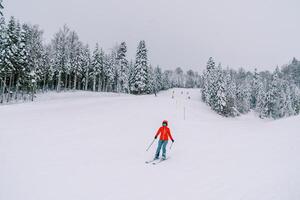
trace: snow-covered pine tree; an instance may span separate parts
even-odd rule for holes
[[[88,90],[89,82],[89,74],[91,70],[91,55],[89,45],[84,45],[82,49],[82,53],[81,62],[82,63],[81,70],[81,75],[80,88],[86,91]]]
[[[133,87],[134,83],[134,70],[135,72],[134,62],[131,60],[129,63],[128,79],[129,80],[128,83],[129,88],[129,92],[131,92],[131,88]]]
[[[257,100],[259,89],[259,75],[256,68],[255,69],[251,83],[251,101],[250,105],[251,109],[252,109],[256,108]]]
[[[28,53],[26,47],[28,41],[28,44],[30,40],[28,39],[27,35],[27,31],[21,27],[21,25],[18,21],[17,26],[17,34],[19,35],[18,48],[16,58],[17,58],[16,77],[16,79],[15,100],[18,100],[20,95],[19,94],[21,89],[21,95],[23,98],[23,91],[27,91],[27,93],[31,93],[31,98],[33,101],[33,94],[35,89],[34,89],[36,81],[36,76],[35,72],[31,68],[29,58],[27,54]]]
[[[282,108],[281,116],[283,117],[284,116],[286,117],[291,116],[296,114],[296,113],[293,107],[293,96],[294,86],[296,85],[291,84],[290,85],[288,81],[283,81],[282,87],[282,93],[284,96],[284,101],[282,102],[283,104],[281,108]]]
[[[65,80],[68,80],[67,79],[67,74],[69,61],[68,42],[68,36],[70,31],[66,24],[63,28],[59,30],[59,32],[55,34],[53,41],[52,39],[53,58],[53,62],[55,71],[56,79],[56,89],[59,93],[61,91],[61,87],[62,85],[66,87],[66,81],[63,85],[62,80],[64,74],[65,76]]]
[[[274,72],[268,93],[269,99],[268,103],[269,111],[268,116],[274,119],[276,119],[282,117],[283,113],[283,109],[285,99],[285,95],[283,91],[282,84],[282,82],[280,78],[280,73],[278,68],[276,68],[275,72]]]
[[[10,94],[8,99],[6,100],[8,101],[12,99],[13,90],[15,95],[15,101],[18,97],[18,94],[22,79],[25,75],[26,71],[26,60],[24,38],[22,33],[21,35],[21,28],[20,23],[16,21],[14,17],[11,17],[7,27],[7,39],[5,40],[4,49],[5,47],[4,55],[3,60],[4,58],[4,63],[6,73],[9,74],[9,81],[8,90]]]
[[[215,72],[215,63],[212,57],[210,57],[208,61],[206,66],[206,70],[203,73],[203,87],[201,91],[202,95],[202,99],[205,103],[209,104],[210,98],[210,92],[212,84],[212,82],[210,82],[214,79],[213,75]]]
[[[101,65],[99,77],[98,84],[99,91],[104,91],[104,87],[103,87],[105,84],[105,78],[106,74],[104,74],[108,71],[105,71],[105,68],[108,64],[108,60],[105,59],[105,53],[102,48],[101,50],[100,48],[100,63]]]
[[[110,62],[111,68],[113,73],[111,85],[112,86],[111,91],[114,92],[118,93],[119,91],[119,83],[120,73],[120,69],[118,63],[117,57],[118,53],[118,45],[116,45],[113,49],[111,53]]]
[[[0,16],[0,82],[1,96],[0,103],[3,103],[5,100],[5,95],[7,75],[7,67],[5,64],[6,45],[7,41],[6,33],[6,29],[5,20],[3,16]]]
[[[211,57],[210,57],[207,63],[206,69],[209,73],[210,72],[216,68],[214,59]]]
[[[23,27],[23,32],[22,30],[25,46],[26,57],[27,63],[27,71],[28,71],[25,77],[25,79],[23,83],[23,91],[25,90],[30,91],[31,95],[31,100],[33,100],[34,95],[38,86],[37,84],[41,82],[43,79],[43,64],[47,64],[48,65],[47,63],[43,63],[44,49],[42,39],[43,32],[41,31],[37,25],[31,26],[33,25],[24,24]]]
[[[110,53],[112,54],[106,55],[104,57],[104,91],[108,92],[112,92],[114,88],[115,71],[115,67],[116,61],[115,63],[116,53],[114,51]]]
[[[251,108],[251,83],[251,79],[249,75],[246,75],[245,79],[239,83],[236,93],[236,107],[239,112],[240,113],[245,114],[249,112]]]
[[[90,73],[93,80],[92,89],[94,91],[96,91],[96,88],[97,80],[99,80],[98,82],[98,91],[102,90],[101,89],[101,82],[100,77],[101,79],[101,73],[103,66],[103,57],[102,57],[100,52],[98,43],[97,42],[94,52],[93,50],[92,62],[91,64],[92,68],[91,73]],[[98,78],[99,76],[99,79]]]
[[[299,61],[295,58],[293,58],[290,66],[291,70],[291,72],[290,73],[293,81],[300,89],[300,61]]]
[[[296,115],[300,114],[300,87],[299,89],[296,85],[292,85],[291,90],[291,94],[292,106],[294,110],[295,114]]]
[[[267,86],[266,81],[264,81],[261,79],[258,83],[258,94],[257,98],[256,107],[255,109],[258,114],[260,118],[267,118],[268,116],[269,111],[268,102]]]
[[[73,82],[73,90],[80,89],[81,89],[81,81],[79,81],[83,78],[84,74],[83,75],[85,64],[85,55],[84,44],[83,46],[82,42],[79,42],[77,47],[76,49],[75,56],[76,54],[75,64],[73,68],[73,73],[74,77]]]
[[[116,45],[112,50],[109,56],[109,62],[111,73],[112,71],[111,78],[109,78],[110,82],[110,91],[113,92],[117,92],[118,94],[119,90],[120,86],[119,87],[120,73],[120,65],[119,65],[117,57],[118,57],[118,53],[119,45]]]
[[[38,68],[38,74],[40,82],[38,83],[39,85],[39,89],[41,89],[43,93],[44,92],[50,89],[52,89],[54,88],[53,79],[54,72],[52,63],[51,54],[51,46],[49,45],[45,45],[47,46],[43,46],[42,56],[41,59],[42,64]]]
[[[78,73],[80,70],[80,61],[82,46],[81,42],[79,41],[79,37],[75,31],[71,31],[67,36],[67,45],[69,57],[68,68],[68,70],[66,70],[67,74],[66,75],[66,79],[68,79],[68,88],[73,90],[76,89],[78,76],[79,75]],[[65,82],[65,84],[67,88],[67,84]],[[72,80],[73,77],[73,82]]]
[[[208,79],[209,85],[207,92],[208,92],[207,97],[209,97],[208,100],[208,105],[214,110],[216,109],[218,100],[218,96],[217,96],[221,81],[220,82],[221,71],[220,64],[217,66],[219,67],[213,68],[209,71],[209,75]]]
[[[202,78],[203,84],[201,88],[201,98],[204,103],[207,103],[209,98],[208,95],[208,91],[209,81],[208,76],[209,78],[208,73],[208,72],[209,71],[205,70],[203,72]]]
[[[148,73],[148,77],[149,81],[147,91],[148,94],[153,93],[156,95],[157,92],[155,86],[155,81],[154,70],[152,66],[150,64],[148,71],[149,69]]]
[[[119,89],[117,90],[124,93],[127,92],[128,94],[129,88],[129,79],[128,74],[129,76],[129,70],[128,61],[126,57],[127,49],[126,43],[124,42],[122,42],[118,49],[117,54],[117,62],[119,73],[118,71],[119,76],[118,85]]]
[[[14,76],[16,61],[15,55],[17,54],[16,50],[19,39],[16,33],[16,22],[14,18],[15,17],[11,17],[6,28],[4,35],[2,54],[2,69],[4,76],[4,82],[6,86],[4,87],[3,92],[5,93],[4,98],[6,102],[9,102],[12,97],[12,86],[14,83]]]
[[[163,84],[162,71],[160,67],[158,65],[154,70],[154,92],[156,93],[161,90],[163,89]]]
[[[221,115],[225,116],[229,116],[228,110],[227,107],[227,103],[225,87],[225,80],[222,71],[221,64],[219,64],[217,68],[215,70],[211,70],[211,82],[212,82],[211,86],[208,91],[209,91],[209,97],[210,95],[209,104],[213,110],[214,110]]]
[[[225,86],[226,90],[225,95],[226,93],[227,107],[227,112],[229,116],[238,116],[239,114],[236,108],[236,83],[232,74],[231,70],[227,68],[224,72],[225,82]]]
[[[162,83],[163,87],[163,90],[166,90],[172,87],[171,76],[172,78],[172,71],[168,70],[165,70],[163,73],[162,77],[162,81],[163,85]]]
[[[144,39],[143,41],[142,39],[139,44],[137,49],[136,56],[135,66],[133,82],[131,89],[131,92],[134,94],[142,94],[146,93],[149,87],[148,88],[149,80],[149,70],[147,52],[147,51]]]

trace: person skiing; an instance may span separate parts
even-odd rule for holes
[[[166,120],[165,119],[162,123],[162,125],[158,130],[155,136],[155,140],[160,134],[159,142],[158,140],[158,145],[155,156],[154,160],[155,159],[159,159],[160,151],[162,148],[162,159],[165,160],[166,158],[166,148],[169,138],[170,138],[173,143],[174,141],[174,140],[172,136],[169,128],[168,127],[168,121]]]

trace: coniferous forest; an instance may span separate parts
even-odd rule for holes
[[[117,45],[110,51],[106,53],[98,43],[92,48],[82,42],[76,32],[65,25],[54,35],[50,43],[46,44],[43,39],[43,32],[38,25],[22,24],[15,18],[5,19],[3,15],[5,5],[0,1],[0,103],[5,104],[14,102],[33,101],[36,93],[51,91],[60,91],[81,90],[99,92],[109,92],[138,94],[155,94],[160,91],[175,87],[196,88],[201,88],[202,100],[221,116],[232,117],[253,111],[257,113],[259,117],[276,119],[299,114],[300,110],[300,63],[295,57],[288,66],[278,67],[272,72],[268,71],[257,71],[251,72],[244,69],[234,70],[229,68],[223,69],[221,64],[216,65],[213,58],[209,58],[206,68],[201,74],[192,70],[185,72],[180,68],[173,70],[164,70],[158,66],[152,66],[148,58],[148,53],[146,42],[142,40],[138,44],[134,61],[127,57],[127,45],[124,41]]]
[[[203,74],[203,81],[201,85],[202,89],[202,100],[207,104],[215,111],[221,115],[228,117],[233,116],[237,116],[241,114],[245,114],[251,111],[256,112],[260,118],[271,118],[276,119],[299,114],[300,108],[300,62],[294,58],[291,63],[281,68],[277,67],[274,72],[266,71],[258,72],[255,68],[254,72],[245,71],[242,67],[238,70],[228,69],[230,68],[223,69],[220,63],[217,67],[213,58],[209,58],[206,69]]]
[[[140,41],[137,48],[135,61],[127,59],[127,44],[123,42],[116,46],[109,52],[105,52],[98,44],[92,49],[86,44],[80,41],[79,37],[75,31],[69,29],[67,25],[63,26],[54,36],[49,44],[44,44],[43,39],[43,31],[36,25],[22,24],[12,16],[7,22],[2,15],[0,23],[1,30],[0,59],[1,96],[0,103],[7,103],[11,102],[33,100],[36,92],[56,91],[58,92],[70,90],[81,90],[103,92],[117,92],[137,94],[149,94],[174,87],[199,87],[200,83],[200,75],[190,69],[186,74],[180,67],[174,71],[168,70],[163,71],[159,66],[152,67],[148,59],[146,45],[145,41]],[[1,3],[1,11],[3,7]]]

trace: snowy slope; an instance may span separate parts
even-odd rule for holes
[[[106,93],[76,92],[42,95],[37,102],[4,106],[0,106],[0,200],[7,200],[105,200],[127,199],[132,200],[163,199],[248,200],[300,200],[300,151],[299,116],[276,121],[263,121],[251,114],[239,118],[229,119],[217,115],[201,102],[199,90],[189,90],[175,89],[175,99],[171,98],[172,90],[160,93],[158,97],[122,95]],[[145,165],[145,160],[151,159],[155,150],[155,145],[147,153],[145,150],[153,138],[163,119],[168,119],[175,141],[172,151],[168,151],[169,160],[158,165]],[[191,99],[187,99],[186,91],[190,93]],[[184,121],[184,107],[187,114]]]

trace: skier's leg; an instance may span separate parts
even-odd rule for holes
[[[163,142],[162,146],[162,150],[163,154],[162,152],[162,158],[165,159],[166,159],[166,148],[168,141],[167,140]]]
[[[156,159],[160,158],[159,157],[160,152],[163,142],[162,140],[159,140],[158,145],[155,156]]]

